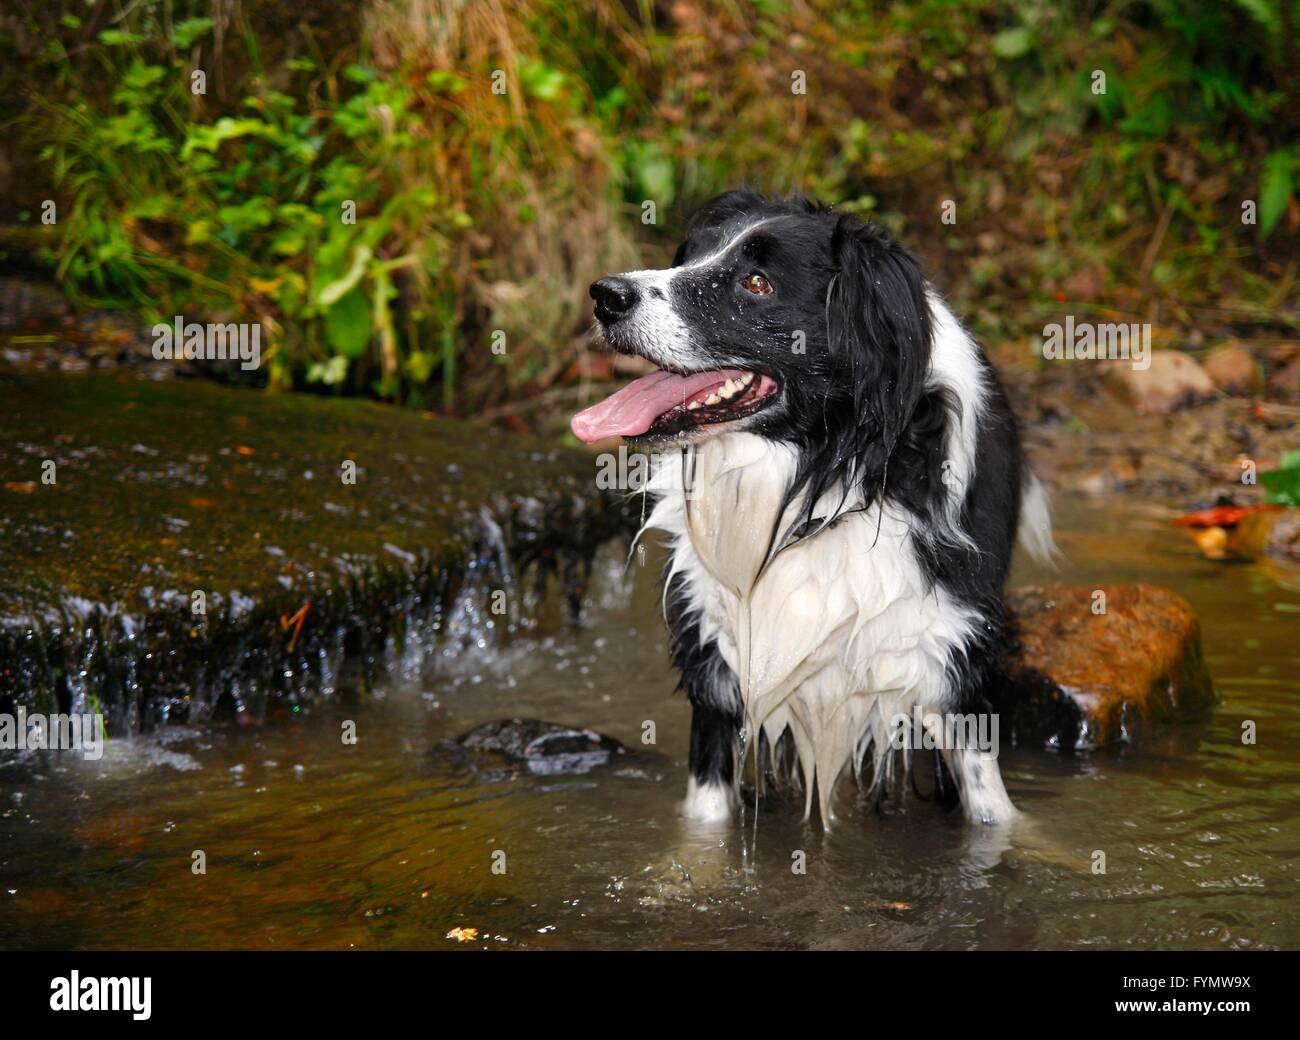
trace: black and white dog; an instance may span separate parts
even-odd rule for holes
[[[699,819],[727,819],[734,813],[744,744],[762,737],[770,751],[788,733],[805,786],[807,815],[816,789],[822,821],[831,822],[831,793],[841,773],[872,755],[877,786],[893,759],[889,752],[901,716],[988,711],[984,696],[1004,634],[1002,588],[1016,538],[1039,557],[1052,552],[1046,496],[1023,462],[1015,420],[986,357],[923,276],[914,258],[884,232],[800,197],[773,199],[742,190],[717,197],[696,216],[670,267],[603,278],[590,286],[597,318],[614,350],[648,359],[659,368],[573,418],[573,433],[588,442],[620,434],[655,456],[655,506],[646,524],[673,536],[664,594],[675,662],[693,708],[686,815]],[[996,824],[1016,816],[993,755],[964,745],[940,752],[970,820]]]

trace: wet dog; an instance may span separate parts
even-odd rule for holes
[[[944,774],[972,822],[1000,823],[1015,816],[992,749],[953,739],[943,719],[989,712],[986,693],[1005,634],[1002,588],[1016,540],[1040,558],[1052,551],[1046,496],[1023,460],[1017,426],[989,361],[922,274],[916,260],[884,231],[799,197],[775,200],[740,190],[715,198],[694,218],[670,268],[606,276],[590,286],[597,320],[614,350],[647,359],[658,369],[575,416],[571,428],[585,442],[619,435],[653,454],[655,507],[646,524],[672,536],[664,593],[674,659],[693,709],[686,815],[699,819],[727,819],[738,806],[738,774],[745,747],[793,747],[810,814],[814,800],[829,825],[833,787],[846,769],[872,764],[872,783],[879,792],[905,724],[915,714],[936,739]]]

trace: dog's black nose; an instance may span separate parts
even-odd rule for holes
[[[610,324],[620,319],[634,307],[638,299],[635,285],[625,277],[604,277],[590,285],[589,294],[596,303],[595,313],[598,320],[605,324]]]

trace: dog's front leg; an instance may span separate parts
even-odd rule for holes
[[[997,759],[986,751],[964,748],[956,748],[942,752],[944,760],[956,782],[965,816],[973,822],[991,825],[1008,823],[1019,816],[1005,789]]]
[[[692,692],[693,711],[689,760],[689,779],[686,799],[682,808],[683,815],[690,819],[705,822],[731,820],[738,803],[736,776],[740,745],[740,721],[738,715],[697,701]]]
[[[669,577],[666,595],[666,617],[671,635],[673,663],[680,672],[679,688],[685,691],[693,709],[688,766],[689,776],[687,795],[681,814],[691,820],[710,822],[730,820],[739,804],[737,785],[742,713],[739,685],[715,639],[702,637],[699,610],[690,594],[684,573]]]

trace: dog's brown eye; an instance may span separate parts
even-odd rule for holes
[[[752,294],[759,295],[767,295],[773,293],[773,288],[769,281],[761,274],[754,273],[745,278],[741,283],[744,288]]]

